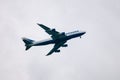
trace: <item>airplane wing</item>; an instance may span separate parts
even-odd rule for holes
[[[50,29],[50,28],[42,24],[37,23],[40,27],[44,29],[49,35],[53,35],[50,37],[55,38],[60,34],[60,33],[54,29]]]
[[[50,55],[57,50],[59,49],[57,48],[59,48],[63,45],[65,45],[63,44],[67,41],[62,41],[64,42],[56,43],[53,48],[46,56]]]

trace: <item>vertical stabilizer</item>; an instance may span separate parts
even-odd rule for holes
[[[34,40],[33,40],[26,38],[22,38],[23,42],[25,43],[26,49],[24,50],[27,50],[32,47],[31,44],[33,44]]]

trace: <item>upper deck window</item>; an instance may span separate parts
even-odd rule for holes
[[[78,33],[80,33],[78,30],[77,31],[73,31],[73,32],[66,33],[67,36],[70,35]]]

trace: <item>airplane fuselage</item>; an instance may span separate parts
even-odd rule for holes
[[[33,42],[34,43],[30,45],[32,46],[40,46],[45,45],[52,44],[64,41],[67,42],[65,41],[69,40],[73,38],[80,37],[84,34],[86,33],[84,32],[75,31],[73,32],[65,33],[65,36],[62,37],[62,36],[56,39],[51,39],[51,38],[47,40],[41,41],[37,41]]]
[[[25,44],[25,48],[26,46],[25,50],[27,50],[31,48],[33,46],[42,46],[43,45],[54,44],[53,48],[52,48],[48,54],[46,56],[50,55],[55,52],[56,54],[56,52],[60,52],[60,49],[58,48],[63,47],[67,47],[68,45],[66,43],[67,41],[74,38],[78,37],[82,38],[80,37],[86,33],[86,32],[75,31],[67,33],[63,32],[62,33],[56,30],[57,29],[52,29],[42,24],[37,23],[41,28],[45,30],[46,33],[50,35],[51,38],[43,41],[36,41],[23,37],[22,39]]]

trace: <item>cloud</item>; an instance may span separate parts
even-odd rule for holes
[[[19,0],[21,1],[14,0],[10,1],[6,0],[4,1],[0,1],[0,35],[1,39],[0,40],[1,44],[0,49],[0,79],[3,80],[41,80],[71,80],[75,79],[78,80],[82,79],[83,80],[115,80],[119,80],[120,68],[119,60],[120,52],[119,48],[120,46],[120,35],[119,29],[120,31],[119,25],[120,27],[119,21],[120,23],[119,1],[117,0],[111,1],[113,0],[96,0],[98,1],[92,0],[93,1],[85,0],[73,0],[70,1],[66,0],[62,0],[58,1],[54,0],[27,0]],[[80,39],[75,39],[68,42],[68,48],[61,48],[61,54],[54,54],[48,57],[44,56],[51,50],[53,46],[52,45],[36,47],[32,47],[29,51],[24,51],[24,44],[21,39],[21,37],[27,37],[31,39],[37,40],[41,40],[45,39],[49,37],[36,23],[41,23],[46,25],[52,28],[56,28],[59,32],[66,31],[66,32],[78,29],[79,30],[85,30],[87,33]]]

